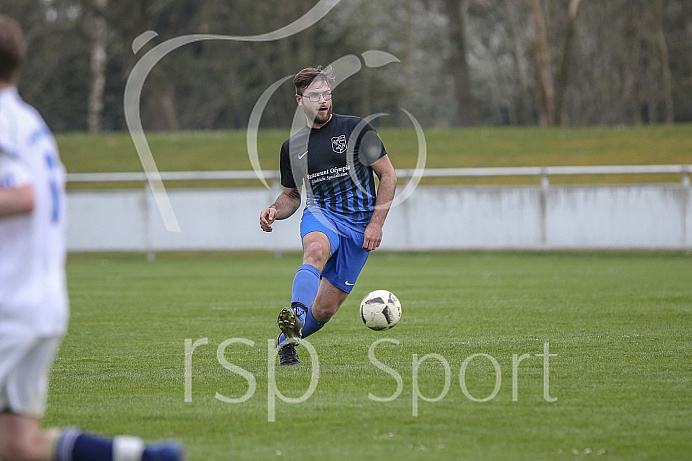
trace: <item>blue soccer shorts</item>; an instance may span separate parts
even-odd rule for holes
[[[347,293],[351,292],[361,271],[370,253],[362,248],[364,237],[363,232],[358,230],[335,214],[321,209],[312,210],[306,207],[301,222],[301,239],[308,233],[317,231],[325,234],[329,238],[331,249],[331,254],[321,275],[328,280],[331,284]]]

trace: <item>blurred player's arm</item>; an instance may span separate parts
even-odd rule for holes
[[[364,239],[363,248],[369,252],[379,247],[382,239],[382,228],[392,203],[396,189],[397,181],[396,173],[388,155],[385,155],[372,164],[372,169],[379,179],[379,185],[377,193],[375,209],[368,225],[364,233]]]
[[[35,203],[34,192],[32,184],[28,182],[29,175],[25,167],[15,158],[0,150],[0,218],[13,215],[31,213],[34,209]]]
[[[30,185],[25,185],[23,186],[0,189],[0,218],[17,214],[31,213],[34,208],[34,198],[33,187]]]
[[[275,220],[280,220],[288,218],[297,211],[301,204],[300,192],[295,188],[287,188],[285,186],[282,192],[274,203],[260,213],[260,226],[264,232],[272,232],[272,225]]]

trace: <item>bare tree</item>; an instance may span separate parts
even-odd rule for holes
[[[100,132],[103,128],[104,92],[106,81],[107,47],[107,24],[105,20],[102,16],[92,16],[91,23],[91,28],[92,40],[90,61],[91,73],[91,86],[89,96],[88,106],[87,125],[90,132]],[[96,6],[104,11],[107,5],[107,0],[94,0]]]
[[[555,93],[554,120],[557,125],[560,125],[562,121],[562,111],[573,57],[572,44],[575,34],[576,20],[581,0],[570,0],[568,12],[567,25],[567,29],[562,46],[562,58],[555,84]]]
[[[359,58],[363,67],[338,88],[338,110],[353,113],[388,113],[377,123],[407,126],[411,123],[400,109],[414,110],[416,118],[426,126],[443,126],[510,123],[551,125],[634,124],[692,120],[692,49],[689,37],[692,26],[691,0],[622,0],[596,1],[566,0],[353,0],[341,3],[315,25],[289,38],[261,43],[205,41],[179,48],[156,65],[144,85],[141,110],[143,126],[148,130],[243,128],[259,95],[274,82],[304,66],[327,63],[349,54]],[[124,129],[123,91],[133,66],[150,48],[179,35],[198,33],[250,35],[271,31],[287,25],[315,6],[316,0],[236,0],[232,2],[191,2],[187,0],[0,0],[0,11],[18,19],[25,29],[31,51],[23,67],[18,90],[27,101],[37,106],[54,131]],[[263,127],[285,127],[296,107],[289,91],[278,92],[262,116]],[[385,50],[401,61],[370,69],[360,56],[365,50]],[[134,55],[131,46],[133,39],[149,29],[159,34]]]
[[[555,124],[555,96],[554,85],[551,68],[551,58],[549,37],[544,13],[539,0],[526,0],[530,20],[534,33],[534,41],[530,55],[534,66],[534,73],[537,86],[537,100],[539,124],[542,126],[551,126]]]
[[[106,23],[106,28],[113,30],[126,43],[130,43],[136,37],[148,29],[155,29],[154,20],[156,4],[155,0],[126,0],[108,5],[101,0],[80,0],[82,6]],[[157,130],[177,130],[179,126],[175,105],[175,86],[159,65],[151,71],[150,76],[143,89],[142,95],[143,99],[142,113],[144,123],[150,128]],[[152,48],[152,44],[146,44],[137,55],[142,56]],[[172,8],[175,12],[175,5],[160,5],[159,8]],[[96,82],[92,88],[92,94],[98,93]],[[92,51],[92,69],[94,64]],[[133,57],[133,63],[138,58]],[[94,100],[95,108],[98,103]],[[105,60],[101,65],[105,65]]]
[[[654,17],[654,26],[656,38],[656,43],[658,48],[661,70],[661,81],[665,112],[665,119],[666,123],[674,123],[674,113],[671,78],[668,48],[664,31],[663,20],[663,9],[661,0],[657,0],[652,4],[650,4]]]
[[[518,17],[520,8],[518,8],[514,0],[504,0],[507,34],[510,52],[512,59],[511,78],[507,78],[509,89],[516,93],[515,103],[509,108],[510,116],[510,123],[525,124],[534,123],[531,111],[532,104],[528,84],[529,78],[525,77],[522,66],[525,62],[523,52],[522,21]]]
[[[470,70],[467,59],[467,51],[464,19],[461,4],[461,0],[443,0],[444,9],[449,22],[449,36],[451,44],[451,53],[448,62],[448,68],[453,79],[456,96],[455,102],[460,123],[463,125],[477,125],[479,121],[478,112],[471,91],[471,85]]]

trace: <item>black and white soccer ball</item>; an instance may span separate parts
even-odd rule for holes
[[[394,294],[386,290],[375,290],[364,297],[360,305],[360,316],[366,326],[373,330],[384,330],[392,328],[400,321],[402,313],[401,303]]]

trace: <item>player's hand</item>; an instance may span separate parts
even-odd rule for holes
[[[382,239],[382,227],[377,224],[371,222],[366,228],[364,232],[364,242],[362,248],[368,251],[374,250],[379,247]]]
[[[276,208],[270,207],[263,210],[260,214],[260,226],[263,231],[268,232],[272,232],[272,223],[275,221],[277,212]]]

